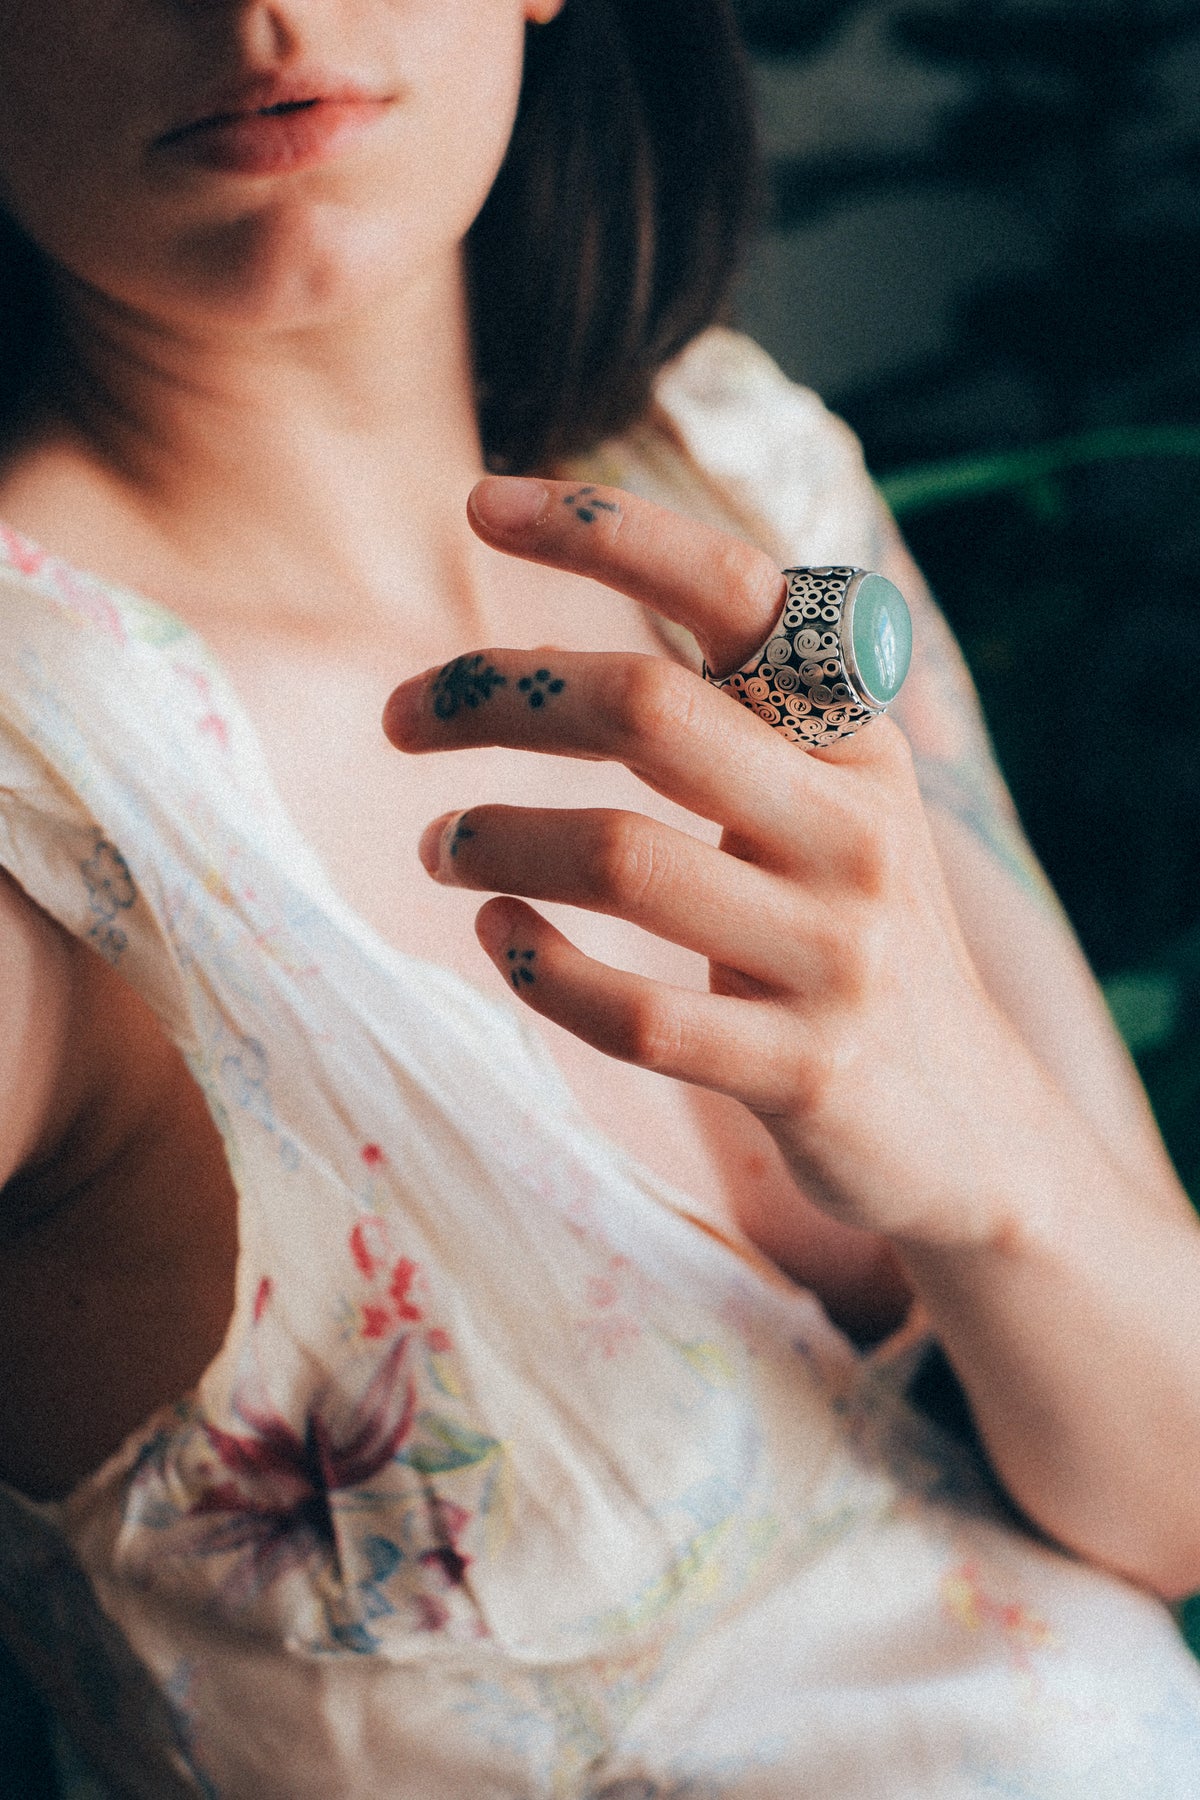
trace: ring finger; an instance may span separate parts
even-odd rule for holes
[[[753,980],[768,990],[795,992],[827,979],[835,952],[827,911],[801,888],[720,849],[643,815],[611,809],[541,809],[483,805],[433,821],[421,838],[420,857],[428,872],[445,884],[563,903],[621,918]]]

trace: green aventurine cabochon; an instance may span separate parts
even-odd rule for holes
[[[902,594],[892,582],[879,574],[869,573],[862,578],[853,594],[849,637],[856,673],[868,701],[882,706],[890,703],[901,687],[909,668],[912,651],[912,627],[910,613]]]

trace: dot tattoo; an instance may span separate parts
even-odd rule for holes
[[[621,508],[615,503],[597,498],[598,489],[589,485],[578,489],[575,493],[564,496],[563,504],[574,510],[576,518],[587,524],[593,523],[599,510],[617,514]]]
[[[521,677],[517,683],[518,691],[527,697],[529,706],[535,710],[544,706],[547,696],[560,694],[564,689],[566,684],[563,678],[553,676],[548,668],[540,668],[534,674]]]
[[[473,839],[476,835],[475,831],[468,827],[461,820],[456,827],[448,847],[449,857],[456,858],[460,845],[465,841]]]
[[[522,985],[534,985],[536,978],[532,965],[536,959],[536,952],[533,948],[520,951],[511,947],[507,952],[507,959],[510,966],[510,979],[515,990],[519,991]]]
[[[442,669],[433,686],[433,703],[435,716],[444,722],[453,719],[464,705],[472,709],[491,698],[494,689],[507,686],[507,678],[493,666],[485,663],[483,655],[456,658]]]

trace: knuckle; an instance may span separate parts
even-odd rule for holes
[[[888,972],[891,941],[891,934],[884,920],[872,909],[863,909],[857,920],[852,934],[848,934],[843,946],[840,974],[840,987],[843,1000],[859,1008],[878,991]]]
[[[884,717],[872,722],[876,749],[883,768],[890,777],[914,788],[916,784],[915,758],[909,738],[892,717]]]
[[[741,591],[752,616],[763,621],[762,629],[766,632],[778,620],[785,597],[785,581],[780,570],[759,552],[734,540],[734,546],[741,554],[739,571],[735,587],[731,577],[731,591]],[[749,548],[751,559],[747,565],[746,554]]]
[[[814,1004],[826,1017],[831,1006],[840,1006],[854,999],[867,979],[862,940],[853,920],[842,911],[822,929],[809,931],[807,944],[812,983],[811,993]]]
[[[603,817],[596,825],[587,860],[590,883],[597,895],[623,912],[636,915],[661,880],[662,855],[653,833],[640,818],[617,814]]]
[[[886,983],[894,978],[896,959],[898,954],[894,919],[890,911],[868,899],[848,904],[844,908],[838,954],[838,987],[843,1000],[859,1006],[878,994]]]
[[[837,1082],[839,1060],[832,1044],[823,1033],[814,1033],[779,1066],[778,1092],[773,1097],[772,1110],[790,1117],[801,1128],[813,1128],[827,1110]]]
[[[707,582],[722,593],[737,596],[769,620],[777,614],[784,589],[784,581],[780,570],[761,550],[743,539],[722,531],[705,544],[705,573]]]
[[[634,748],[648,747],[689,733],[693,726],[695,707],[695,679],[685,670],[660,658],[644,657],[631,664],[622,685],[617,705],[617,726],[622,735],[633,742]]]
[[[895,834],[884,819],[873,812],[860,822],[848,864],[848,874],[854,892],[864,900],[879,902],[893,890],[897,880],[900,856]]]
[[[617,1041],[612,1053],[621,1059],[654,1072],[668,1073],[679,1066],[682,1043],[682,1024],[666,1000],[654,994],[644,994],[630,1001],[617,1032]]]
[[[881,794],[875,785],[865,789],[849,782],[841,790],[827,816],[826,838],[831,850],[830,872],[848,902],[882,900],[896,882],[903,860],[901,823],[886,794]]]

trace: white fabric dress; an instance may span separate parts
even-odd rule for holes
[[[227,1342],[193,1393],[154,1417],[60,1506],[5,1502],[0,1602],[28,1608],[32,1633],[90,1644],[77,1682],[96,1708],[132,1707],[138,1672],[105,1622],[115,1623],[158,1695],[165,1762],[143,1791],[254,1800],[1161,1800],[1200,1794],[1200,1674],[1160,1604],[1030,1538],[1009,1521],[966,1455],[908,1406],[889,1370],[855,1354],[810,1296],[752,1266],[687,1217],[694,1201],[665,1188],[582,1119],[557,1072],[518,1021],[452,975],[389,950],[339,900],[277,801],[246,718],[199,641],[162,609],[79,573],[8,532],[0,542],[0,861],[47,911],[109,959],[149,1002],[186,1055],[222,1133],[241,1200],[237,1303]],[[589,462],[587,472],[746,530],[784,561],[870,561],[876,506],[851,435],[743,340],[714,331],[664,376],[648,423]]]

